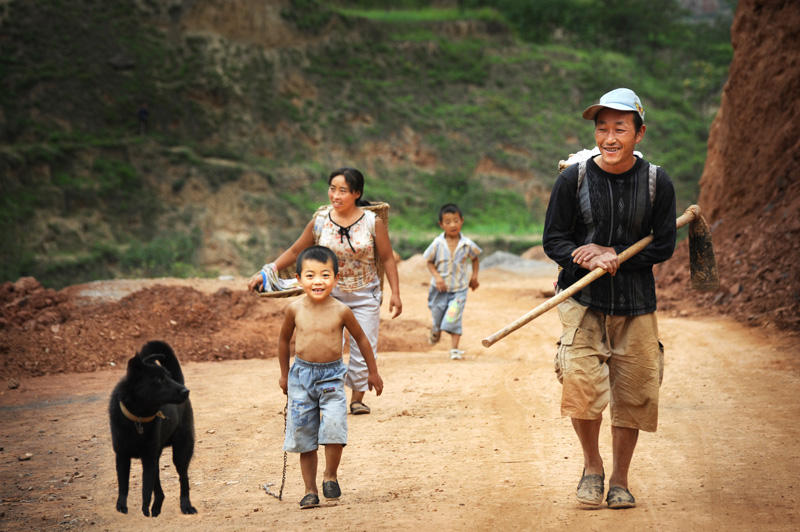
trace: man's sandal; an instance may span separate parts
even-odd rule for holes
[[[367,405],[360,401],[355,401],[350,404],[350,408],[351,414],[355,415],[359,415],[368,414],[372,411],[370,409]]]
[[[611,486],[608,491],[607,500],[608,507],[612,509],[623,509],[636,507],[636,503],[634,498],[630,491],[620,486]]]
[[[594,506],[598,506],[602,503],[604,490],[604,474],[593,474],[587,475],[583,474],[577,489],[577,498],[580,503]]]

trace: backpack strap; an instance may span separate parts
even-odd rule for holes
[[[583,160],[579,162],[578,175],[578,179],[576,189],[576,201],[579,195],[580,189],[585,178],[586,172],[587,160]]]
[[[377,215],[373,212],[364,208],[365,215],[364,220],[368,230],[374,241],[376,234],[376,230],[375,228]]]
[[[656,190],[656,182],[658,166],[651,163],[649,163],[649,170],[648,187],[651,207],[653,206],[655,198]]]
[[[319,244],[320,239],[324,222],[330,211],[332,207],[329,205],[327,206],[323,206],[318,208],[315,213],[314,218],[313,232],[314,236],[315,244]]]
[[[586,199],[586,203],[582,205],[580,193],[582,186],[585,180],[587,164],[587,160],[583,160],[578,163],[578,176],[575,196],[575,200],[577,208],[583,215],[585,222],[591,223],[591,212],[588,200],[588,190],[584,198]],[[577,223],[577,211],[573,218],[570,232],[573,233]]]

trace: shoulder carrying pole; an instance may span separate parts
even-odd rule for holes
[[[700,289],[716,289],[719,284],[710,236],[707,225],[701,214],[700,206],[692,205],[676,220],[676,227],[680,228],[692,222],[690,230],[690,248],[693,288]],[[484,339],[481,344],[487,348],[569,298],[606,273],[604,269],[598,267],[569,287],[535,308],[499,331]],[[629,247],[618,255],[620,263],[624,262],[641,251],[653,241],[653,235],[649,235]],[[693,251],[700,248],[705,260],[700,260]],[[696,261],[703,269],[701,273],[695,272],[695,266]],[[697,245],[693,245],[692,238],[705,241]],[[696,278],[702,275],[703,280],[696,282]]]

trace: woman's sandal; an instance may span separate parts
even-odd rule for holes
[[[350,408],[351,414],[356,415],[369,414],[371,411],[367,405],[360,401],[355,401],[350,404]]]

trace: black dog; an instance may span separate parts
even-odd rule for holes
[[[129,360],[126,375],[117,385],[111,395],[109,409],[112,442],[116,457],[116,467],[119,491],[116,508],[120,513],[128,513],[127,503],[131,458],[140,458],[142,462],[142,511],[144,515],[156,517],[160,514],[164,496],[159,477],[159,460],[164,447],[172,446],[173,462],[179,475],[180,487],[180,507],[183,514],[197,514],[189,498],[188,468],[194,451],[194,423],[192,406],[188,398],[190,392],[184,385],[184,378],[178,361],[171,347],[164,342],[152,341],[145,344],[140,352]],[[153,504],[150,510],[150,500],[154,493]]]

